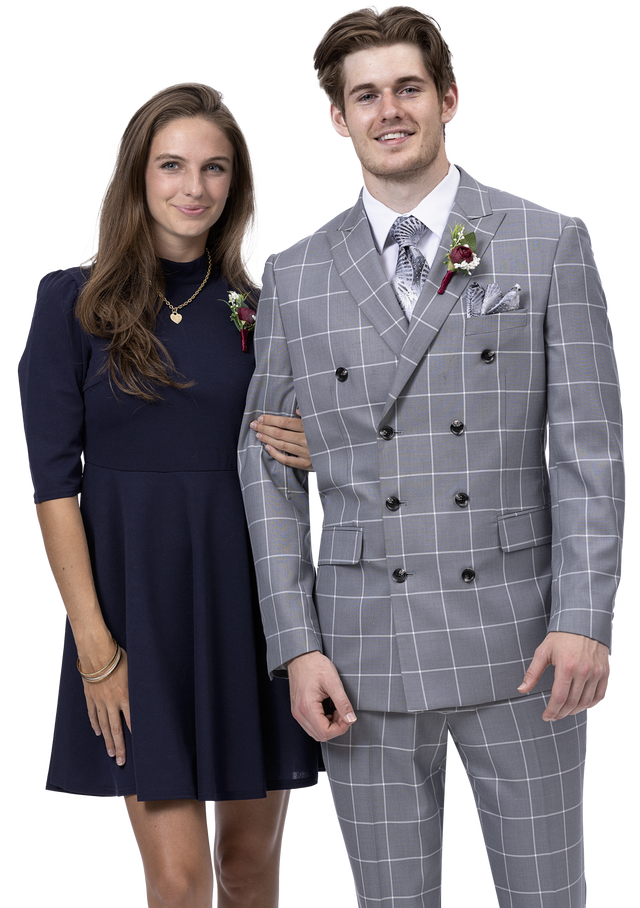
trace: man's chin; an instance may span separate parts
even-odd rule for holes
[[[388,164],[384,166],[378,166],[374,165],[370,166],[363,164],[364,169],[373,176],[384,181],[396,183],[409,183],[421,178],[426,173],[433,162],[427,163],[423,162],[408,164],[403,164],[399,162],[396,165]]]

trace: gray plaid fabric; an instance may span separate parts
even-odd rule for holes
[[[586,712],[554,723],[545,723],[541,717],[549,695],[540,695],[471,708],[409,714],[360,711],[355,725],[344,735],[323,746],[323,755],[352,868],[360,908],[438,908],[440,901],[441,861],[445,768],[449,733],[461,756],[473,790],[485,840],[500,908],[585,908],[585,888],[582,827],[582,797],[585,751]],[[485,893],[478,893],[478,903],[487,904]]]
[[[541,697],[518,698],[516,689],[547,630],[579,633],[609,644],[613,603],[619,575],[623,506],[620,401],[605,301],[584,224],[481,184],[463,172],[448,225],[475,231],[480,262],[472,278],[485,288],[496,284],[504,295],[518,284],[519,308],[470,315],[462,298],[472,277],[456,272],[443,295],[437,292],[445,273],[446,245],[441,245],[408,324],[384,275],[361,201],[319,231],[267,262],[255,336],[256,364],[239,446],[240,471],[256,566],[270,669],[279,674],[287,661],[309,650],[322,650],[334,662],[360,718],[348,733],[325,748],[330,777],[363,908],[413,908],[439,905],[439,861],[445,734],[452,733],[472,780],[501,905],[513,908],[581,908],[584,904],[580,810],[585,716],[544,724]],[[311,559],[306,477],[266,456],[248,424],[262,412],[292,415],[300,407],[325,513],[316,579]],[[547,671],[538,686],[548,692],[553,679]]]
[[[429,271],[429,266],[417,245],[420,239],[428,229],[416,216],[400,216],[394,222],[389,233],[392,238],[399,246],[399,250],[395,273],[391,282],[399,302],[409,322],[413,310]]]

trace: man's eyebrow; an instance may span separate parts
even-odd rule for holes
[[[395,81],[396,86],[398,86],[409,83],[414,83],[427,84],[427,81],[422,75],[411,75],[404,76]],[[364,91],[369,91],[374,90],[378,87],[372,82],[365,83],[361,83],[353,87],[349,93],[349,96]]]

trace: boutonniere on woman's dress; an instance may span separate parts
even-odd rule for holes
[[[242,351],[248,353],[248,333],[254,330],[256,314],[254,309],[249,306],[244,305],[250,295],[250,291],[246,293],[242,294],[235,291],[230,291],[226,302],[231,310],[231,314],[230,319],[240,331],[241,335]]]
[[[451,245],[445,260],[448,269],[437,293],[443,295],[449,282],[457,270],[470,273],[475,269],[480,262],[480,258],[476,255],[476,237],[474,232],[465,233],[465,228],[457,223],[451,231]]]

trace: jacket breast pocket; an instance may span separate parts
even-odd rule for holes
[[[552,528],[551,509],[549,505],[524,511],[498,516],[498,529],[501,548],[505,552],[513,552],[532,547],[552,543]]]
[[[352,526],[323,527],[319,548],[318,565],[328,564],[339,565],[357,564],[360,560],[362,554],[363,540],[363,528]]]
[[[499,333],[503,331],[525,327],[528,322],[528,311],[514,311],[481,316],[469,317],[465,319],[465,335],[479,335],[493,333]]]

